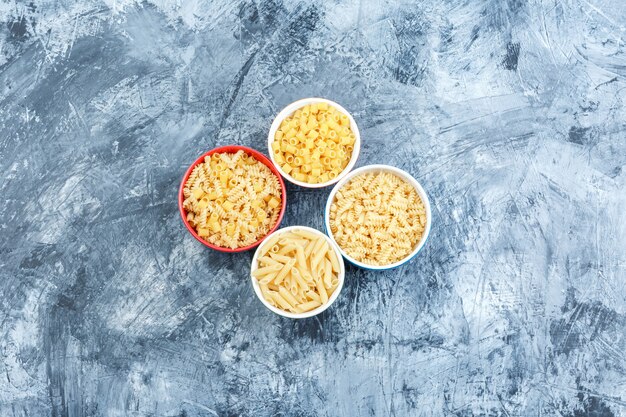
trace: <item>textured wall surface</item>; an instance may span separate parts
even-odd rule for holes
[[[183,1],[82,0],[10,1],[0,4],[0,416],[483,416],[626,416],[626,9],[622,0],[358,1],[268,1],[195,0]],[[349,267],[345,286],[335,306],[316,318],[296,322],[275,316],[257,301],[248,279],[250,254],[216,254],[196,242],[183,228],[176,206],[177,187],[186,167],[201,153],[217,145],[245,144],[263,151],[272,117],[288,102],[307,96],[323,96],[337,101],[354,113],[365,143],[357,166],[385,162],[406,169],[417,177],[432,198],[434,226],[428,243],[416,260],[392,272],[374,273]],[[302,224],[322,229],[322,209],[329,190],[309,191],[290,186],[284,225]]]

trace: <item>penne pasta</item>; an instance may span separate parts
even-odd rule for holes
[[[308,239],[301,238],[299,239],[293,239],[292,242],[293,243],[303,248],[307,245],[309,241]]]
[[[325,288],[327,289],[331,287],[332,285],[332,268],[331,264],[329,260],[325,258],[323,264],[324,262],[324,276],[323,280]]]
[[[324,304],[329,301],[328,300],[328,295],[324,286],[322,282],[322,280],[318,279],[316,283],[316,285],[322,304]]]
[[[304,250],[305,256],[308,258],[310,256],[317,241],[313,240],[311,240],[307,245]]]
[[[289,275],[288,280],[289,285],[288,283],[289,292],[293,295],[295,296],[298,293],[299,289],[297,284],[293,278],[293,276]]]
[[[277,253],[275,255],[273,252],[270,256],[275,262],[284,264],[290,261],[293,258],[291,258],[287,256],[281,255]]]
[[[305,268],[301,268],[298,266],[296,266],[302,279],[310,286],[314,286],[315,282],[311,273],[308,269],[308,266],[305,266]]]
[[[302,246],[298,245],[296,248],[296,258],[298,266],[301,270],[305,270],[307,267],[305,254],[304,249]]]
[[[258,259],[259,263],[265,264],[266,266],[268,265],[272,265],[279,264],[281,263],[274,259],[271,259],[273,258],[267,256],[263,256]]]
[[[297,308],[303,311],[308,311],[316,308],[320,306],[322,302],[315,300],[314,300],[303,303],[297,305]]]
[[[284,246],[278,250],[280,251],[276,252],[280,255],[282,255],[293,251],[296,250],[296,245],[291,243],[288,245]]]
[[[311,232],[306,230],[298,230],[293,232],[293,234],[299,236],[299,237],[303,237],[309,240],[313,240],[317,241],[320,237],[314,233]]]
[[[261,295],[269,304],[283,310],[298,313],[310,311],[326,304],[339,285],[339,274],[341,266],[333,247],[328,242],[327,238],[305,229],[294,229],[283,233],[278,232],[259,248],[259,253],[265,254],[256,258],[260,267],[251,273],[256,279],[261,289]]]
[[[264,242],[262,247],[258,250],[260,250],[259,255],[261,257],[267,253],[274,245],[278,240],[280,236],[274,235],[268,240]]]
[[[252,272],[253,277],[258,277],[269,274],[273,272],[275,272],[280,271],[283,266],[282,264],[278,264],[274,265],[270,265],[265,267],[259,268]]]
[[[268,284],[273,280],[274,280],[278,273],[276,272],[272,272],[272,273],[262,276],[258,279],[259,283],[260,284],[264,284],[264,285]]]
[[[277,305],[286,310],[294,311],[294,307],[278,293],[276,292],[270,292],[271,297]],[[279,288],[279,292],[280,290],[285,288],[281,287]]]
[[[278,274],[274,280],[274,282],[276,285],[280,284],[290,271],[295,261],[291,260],[290,261],[283,265]]]
[[[267,285],[261,284],[259,286],[263,295],[266,299],[269,297],[269,287],[268,289]]]
[[[316,269],[320,262],[325,256],[328,250],[328,243],[324,240],[320,239],[316,245],[313,250],[313,256],[311,260],[311,268]]]
[[[334,250],[330,250],[327,254],[332,266],[332,271],[336,273],[339,273],[340,268],[339,266],[339,262],[337,258],[337,256]]]
[[[321,299],[320,295],[313,291],[309,291],[304,295],[306,295],[308,299],[317,301],[321,303]]]
[[[298,305],[304,303],[308,301],[306,297],[302,291],[301,290],[296,294],[294,296],[298,302]]]
[[[303,291],[308,291],[309,287],[308,283],[302,278],[297,268],[293,267],[291,270],[291,275]]]
[[[293,306],[297,305],[298,303],[293,294],[288,291],[283,287],[279,287],[279,294],[287,301]]]
[[[318,237],[312,250],[314,254],[318,252],[327,242],[326,242],[325,238],[321,237]]]

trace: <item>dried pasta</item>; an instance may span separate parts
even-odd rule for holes
[[[318,308],[326,303],[339,285],[340,260],[325,238],[305,229],[296,229],[275,234],[258,249],[258,268],[251,272],[257,281],[264,299],[271,305],[286,311],[297,313],[302,313]]]
[[[266,235],[277,222],[282,205],[281,187],[277,176],[265,165],[241,150],[235,153],[215,153],[207,157],[194,168],[183,188],[184,199],[183,206],[187,213],[187,220],[203,240],[218,246],[233,249],[250,245]]]
[[[400,261],[412,252],[416,244],[421,240],[426,224],[426,214],[424,205],[414,188],[401,178],[388,172],[366,173],[355,176],[337,192],[330,208],[329,221],[332,234],[339,246],[351,257],[363,263],[378,266],[391,264]]]
[[[325,103],[315,103],[301,107],[283,121],[278,129],[271,145],[274,161],[281,167],[284,172],[296,180],[307,183],[324,183],[337,177],[345,168],[351,159],[356,138],[351,128],[349,117],[334,107]]]

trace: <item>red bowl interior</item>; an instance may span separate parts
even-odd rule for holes
[[[253,149],[247,147],[235,145],[229,145],[216,148],[209,151],[200,156],[187,170],[180,185],[178,199],[179,210],[184,224],[187,229],[199,242],[212,249],[223,252],[232,253],[247,251],[259,245],[266,236],[277,230],[283,218],[286,207],[286,189],[284,181],[280,174],[268,158],[261,153]],[[206,241],[199,236],[187,220],[187,212],[183,207],[184,196],[183,191],[184,186],[193,170],[199,163],[203,162],[205,157],[217,153],[235,153],[240,150],[244,151],[249,155],[254,156],[257,160],[266,165],[277,177],[281,187],[281,195],[282,204],[276,224],[272,228],[267,235],[262,237],[254,243],[248,246],[233,249],[217,246]]]

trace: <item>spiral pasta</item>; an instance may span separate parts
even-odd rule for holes
[[[388,172],[358,174],[344,185],[336,194],[330,208],[330,229],[339,246],[351,257],[366,264],[381,266],[397,262],[409,255],[424,233],[426,222],[426,213],[424,205],[414,188],[401,178]]]
[[[278,178],[269,168],[252,156],[240,150],[235,153],[214,153],[194,168],[183,188],[184,201],[183,206],[187,213],[187,220],[201,238],[214,245],[233,249],[250,245],[266,235],[278,220],[282,204],[281,188]]]

